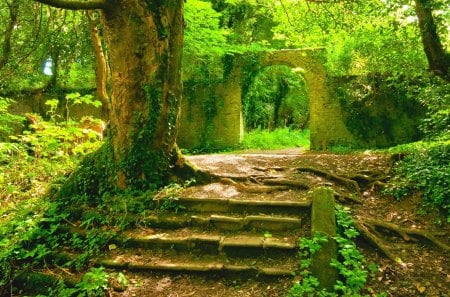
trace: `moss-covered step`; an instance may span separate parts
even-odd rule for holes
[[[180,197],[173,201],[173,203],[180,207],[178,208],[186,211],[205,212],[215,212],[254,213],[264,213],[269,214],[273,213],[292,214],[304,214],[310,212],[311,201],[306,199],[297,201],[288,201],[284,200],[280,201],[276,200],[252,200],[220,198],[206,198],[184,197]],[[163,201],[159,203],[165,203]]]
[[[220,257],[215,258],[211,257],[200,257],[187,254],[179,256],[172,255],[153,255],[149,253],[140,253],[137,255],[135,251],[131,250],[130,251],[97,260],[94,264],[98,266],[102,266],[110,269],[136,271],[160,271],[184,273],[204,273],[209,274],[213,273],[220,274],[233,274],[239,276],[271,276],[280,277],[278,276],[290,277],[297,268],[296,260],[280,261],[260,259],[255,260],[251,259],[246,261],[238,261]]]
[[[288,253],[295,255],[297,248],[296,242],[299,235],[295,234],[288,238],[285,233],[278,237],[268,233],[241,233],[237,235],[228,234],[224,235],[216,232],[200,233],[194,233],[189,230],[182,230],[180,231],[171,231],[164,233],[129,232],[123,235],[115,242],[123,247],[130,248],[159,249],[170,249],[176,251],[199,251],[210,254],[232,253],[235,255],[239,255],[244,252],[243,256],[252,256],[257,254],[278,253],[279,255]]]
[[[211,214],[199,213],[195,214],[187,213],[175,215],[171,213],[155,213],[139,220],[143,223],[149,226],[160,228],[174,229],[188,227],[195,227],[222,230],[226,231],[245,230],[276,231],[301,229],[302,219],[297,216],[268,215],[245,215],[239,214],[231,215]]]

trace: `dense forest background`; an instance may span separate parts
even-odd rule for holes
[[[124,7],[135,6],[149,8],[143,15],[131,14],[125,17],[140,25],[133,39],[128,35],[119,36],[120,26],[113,22],[122,18],[106,1],[58,1],[0,0],[0,295],[13,294],[12,283],[22,275],[45,262],[63,242],[77,249],[87,247],[83,255],[66,266],[80,271],[85,271],[89,261],[114,235],[113,229],[98,227],[114,225],[125,228],[129,223],[122,214],[127,212],[142,213],[160,188],[193,177],[200,181],[209,177],[184,160],[176,144],[178,109],[183,85],[190,90],[215,84],[227,75],[229,62],[245,56],[244,74],[242,82],[242,109],[245,134],[243,142],[234,147],[220,150],[247,149],[267,149],[309,146],[309,108],[308,87],[301,70],[279,65],[254,70],[251,58],[264,51],[304,48],[323,48],[327,81],[333,88],[332,94],[340,103],[347,128],[358,140],[357,145],[323,147],[333,153],[358,153],[362,149],[378,149],[378,153],[392,155],[392,169],[383,194],[399,200],[420,192],[422,212],[436,214],[435,225],[445,230],[450,222],[450,0],[347,1],[291,0],[186,0],[182,21],[178,13],[183,12],[181,1],[128,1]],[[100,296],[105,290],[105,273],[101,270],[91,270],[86,279],[62,295],[67,284],[60,281],[57,289],[52,289],[53,296]],[[91,211],[81,221],[89,231],[83,238],[66,238],[60,233],[60,222],[72,221],[73,212],[82,212],[83,207],[97,208],[100,214]],[[186,154],[218,150],[205,140],[201,146],[181,149]],[[217,112],[216,105],[207,96],[201,106],[207,118]],[[147,14],[158,17],[153,29],[140,36]],[[136,84],[120,85],[131,72]],[[89,277],[99,277],[89,292]],[[148,47],[161,54],[155,58],[147,52]],[[120,194],[133,202],[122,206]],[[145,108],[147,100],[159,108]],[[124,85],[135,92],[126,93]]]

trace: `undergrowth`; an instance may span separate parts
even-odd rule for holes
[[[364,292],[373,291],[365,286],[369,277],[374,277],[377,270],[376,265],[367,263],[366,259],[360,252],[353,241],[358,237],[359,233],[356,229],[348,209],[338,206],[336,208],[336,219],[338,228],[337,232],[337,236],[333,238],[337,243],[338,249],[338,257],[330,262],[330,266],[337,269],[339,277],[334,286],[333,292],[329,292],[324,290],[320,290],[320,284],[318,279],[312,275],[311,268],[312,259],[316,253],[320,250],[322,245],[329,240],[327,236],[318,232],[313,234],[312,238],[301,238],[299,246],[300,268],[300,274],[301,280],[293,285],[288,293],[288,297],[323,296],[331,297],[344,296],[370,296]],[[386,296],[382,294],[377,296]]]
[[[394,165],[391,179],[387,188],[384,192],[398,199],[402,199],[411,195],[416,192],[422,195],[422,203],[425,211],[439,210],[443,215],[447,217],[447,222],[450,222],[450,141],[440,141],[436,142],[422,142],[392,149],[392,151],[399,153],[401,157],[399,161]]]
[[[263,149],[267,150],[272,149],[277,149],[297,147],[301,147],[305,149],[309,149],[310,142],[310,134],[309,129],[301,130],[294,130],[287,128],[279,128],[272,131],[266,130],[257,129],[249,132],[244,136],[243,144],[242,145],[244,149]]]
[[[56,102],[50,101],[50,121],[45,121],[35,115],[30,116],[36,121],[30,125],[29,129],[18,135],[10,135],[11,142],[0,142],[0,296],[9,296],[18,293],[16,287],[33,286],[42,294],[54,296],[74,296],[69,294],[65,295],[63,290],[53,291],[50,285],[43,287],[39,282],[45,279],[59,279],[59,273],[48,276],[31,277],[26,275],[33,271],[49,271],[54,268],[61,272],[81,273],[86,270],[88,259],[102,249],[115,234],[115,230],[100,228],[111,222],[101,215],[85,212],[78,223],[87,231],[82,235],[64,230],[69,226],[77,225],[71,219],[70,209],[63,203],[51,199],[52,194],[85,155],[99,147],[100,141],[96,134],[86,130],[81,121],[75,121],[70,118],[68,108],[64,121],[57,121],[55,110]],[[72,292],[78,296],[100,296],[99,292],[104,290],[104,283],[97,277],[101,276],[101,270],[90,270],[82,276],[74,286]],[[69,99],[76,103],[82,96],[74,93]],[[70,247],[73,254],[67,254],[64,247]],[[82,208],[80,203],[74,205]]]

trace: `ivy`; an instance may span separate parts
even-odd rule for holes
[[[359,234],[347,209],[337,205],[336,208],[336,218],[338,229],[338,235],[333,238],[337,243],[338,247],[338,258],[331,261],[330,266],[336,268],[341,278],[336,281],[333,292],[321,291],[318,289],[320,284],[317,278],[313,276],[310,269],[313,256],[320,250],[322,245],[328,241],[328,237],[317,232],[310,238],[301,238],[299,246],[300,268],[300,273],[301,281],[294,284],[288,293],[288,297],[321,296],[325,297],[338,296],[369,296],[362,293],[369,276],[373,277],[378,268],[373,264],[368,264],[365,258],[356,247],[354,240]],[[382,294],[376,296],[386,296]]]

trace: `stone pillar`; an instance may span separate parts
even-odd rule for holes
[[[313,276],[317,277],[320,283],[319,290],[325,289],[329,292],[333,291],[333,287],[337,279],[338,273],[336,269],[331,267],[330,264],[331,260],[337,258],[337,244],[333,237],[335,237],[337,230],[335,216],[335,207],[334,194],[332,189],[324,187],[320,187],[313,191],[312,206],[312,212],[311,231],[313,235],[317,231],[328,237],[328,242],[323,244],[320,250],[313,255],[312,258],[311,270]]]

